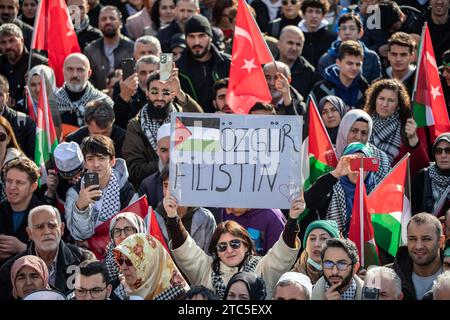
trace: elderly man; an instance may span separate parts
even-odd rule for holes
[[[106,6],[101,9],[99,17],[99,28],[104,36],[92,42],[85,48],[84,52],[89,59],[92,66],[93,72],[91,81],[97,89],[102,90],[106,88],[106,82],[108,74],[119,68],[122,59],[131,57],[133,54],[134,46],[134,42],[130,39],[121,34],[122,23],[121,18],[122,16],[119,10],[113,6]]]
[[[400,278],[392,268],[384,267],[376,267],[370,268],[367,272],[364,280],[363,295],[363,300],[402,300],[403,298],[402,287],[402,283]]]
[[[450,300],[450,271],[446,271],[446,272],[440,275],[435,282],[432,289],[433,296],[433,300]]]
[[[287,272],[281,276],[276,285],[273,300],[310,300],[312,292],[312,285],[311,281],[308,276],[301,273],[295,272]]]
[[[10,277],[11,267],[14,262],[19,258],[26,255],[35,255],[41,258],[47,265],[49,272],[49,284],[61,292],[66,293],[74,289],[74,278],[77,267],[82,261],[93,258],[93,254],[89,251],[85,250],[74,245],[64,243],[61,239],[64,229],[64,223],[61,222],[61,217],[59,212],[56,208],[46,205],[40,205],[31,210],[28,216],[28,222],[27,233],[32,242],[28,248],[6,262],[0,269],[0,299],[12,299],[11,293],[12,289]]]
[[[187,94],[181,89],[178,74],[178,68],[173,68],[172,73],[168,81],[164,81],[160,80],[160,75],[157,70],[149,76],[147,80],[147,92],[148,103],[141,109],[136,117],[129,122],[122,152],[127,163],[130,174],[130,180],[137,188],[143,179],[150,175],[158,170],[157,141],[157,132],[160,126],[170,122],[170,113],[179,111],[190,112],[203,112],[202,108]]]
[[[16,24],[10,23],[6,23],[0,26],[0,51],[2,55],[0,57],[0,73],[8,79],[10,88],[10,95],[13,100],[11,105],[15,105],[15,103],[22,99],[25,85],[25,75],[29,70],[30,54],[25,45],[22,31]],[[47,64],[47,59],[40,55],[33,53],[31,59],[31,63],[30,68],[40,64]]]
[[[56,104],[61,114],[61,118],[62,122],[77,127],[83,126],[85,123],[84,116],[86,104],[93,100],[104,100],[113,108],[113,101],[105,94],[95,88],[88,80],[92,73],[92,72],[88,58],[84,55],[80,53],[73,53],[66,57],[63,68],[65,84],[55,92],[55,96]]]

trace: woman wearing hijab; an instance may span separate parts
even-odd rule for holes
[[[304,250],[294,266],[293,271],[301,273],[309,277],[312,284],[315,284],[322,275],[323,275],[321,262],[321,251],[323,243],[325,243],[328,238],[340,238],[337,222],[333,220],[317,220],[310,223],[307,228],[303,240],[303,246]]]
[[[373,121],[373,131],[369,141],[374,145],[386,153],[392,166],[399,162],[408,151],[411,154],[410,161],[412,175],[429,165],[427,145],[425,133],[423,128],[417,128],[417,124],[412,117],[411,104],[407,89],[401,82],[395,79],[383,79],[372,84],[368,89],[366,93],[366,103],[364,109],[371,117]]]
[[[189,287],[167,251],[159,241],[151,236],[142,233],[138,233],[130,236],[123,241],[117,247],[113,249],[116,261],[122,273],[121,284],[124,288],[128,296],[139,296],[146,300],[175,300],[184,295],[189,289]]]
[[[224,294],[224,300],[265,300],[266,296],[266,291],[265,284],[264,280],[253,273],[244,271],[237,273],[232,277],[228,283],[227,287]]]
[[[347,112],[348,108],[342,99],[336,96],[329,95],[322,98],[319,102],[318,106],[318,110],[331,141],[332,144],[335,145],[339,127],[341,121],[344,116]]]
[[[335,169],[331,172],[319,178],[305,194],[305,198],[308,209],[317,211],[318,215],[323,219],[336,221],[340,232],[346,237],[349,231],[358,172],[351,171],[350,166],[351,159],[362,157],[373,157],[372,152],[368,146],[358,142],[354,142],[349,144],[345,149]],[[374,176],[372,172],[365,172],[364,182],[366,187],[367,193],[371,192],[375,186]]]
[[[432,151],[435,158],[434,163],[418,172],[414,177],[411,184],[412,190],[412,213],[427,212],[439,217],[443,215],[450,207],[450,132],[439,135],[433,144]]]
[[[48,269],[44,261],[40,257],[29,255],[21,257],[15,261],[11,268],[11,281],[13,289],[12,294],[15,299],[21,299],[33,292],[45,289],[50,289],[48,282],[49,278],[49,274]]]
[[[362,143],[370,148],[374,158],[375,156],[379,161],[379,170],[373,174],[377,185],[389,172],[391,168],[388,157],[385,152],[368,142],[372,135],[373,124],[372,119],[365,111],[356,109],[355,110],[351,110],[345,114],[340,123],[336,140],[336,154],[339,159],[341,157],[345,149],[350,143],[357,142]]]
[[[111,221],[109,229],[109,234],[111,241],[106,249],[105,256],[105,263],[107,267],[110,281],[112,283],[114,292],[118,297],[122,297],[126,296],[125,292],[120,290],[119,281],[120,271],[118,267],[113,253],[113,249],[120,244],[128,237],[136,233],[146,233],[147,229],[145,225],[144,220],[133,212],[124,212],[116,215]]]

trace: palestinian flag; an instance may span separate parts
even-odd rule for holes
[[[357,246],[360,260],[362,266],[367,267],[371,265],[379,265],[379,260],[378,249],[375,241],[374,232],[370,216],[365,185],[362,177],[358,174],[358,182],[355,190],[353,207],[348,238],[354,242]]]
[[[394,258],[400,245],[406,244],[406,226],[411,216],[411,211],[409,197],[409,176],[408,172],[409,156],[409,152],[375,188],[368,197],[368,204],[374,230],[375,234],[375,239],[378,246],[387,252]]]
[[[433,142],[439,134],[450,131],[450,122],[446,107],[446,103],[441,85],[439,74],[432,43],[427,23],[425,23],[422,32],[419,48],[419,52],[413,96],[413,115],[418,127],[434,126],[431,131],[434,133]]]
[[[35,162],[40,169],[41,176],[39,181],[39,185],[46,184],[47,172],[48,169],[54,168],[53,159],[53,153],[58,143],[56,132],[53,122],[49,106],[47,95],[45,78],[42,72],[41,76],[39,100],[38,101],[36,128],[35,149]]]
[[[181,117],[176,117],[175,134],[175,151],[194,152],[208,152],[213,153],[218,151],[220,146],[220,137],[221,133],[220,128],[220,118]]]
[[[302,171],[303,171],[304,190],[308,190],[311,186],[318,178],[334,169],[337,163],[337,157],[327,132],[318,111],[313,99],[311,97],[309,101],[308,134],[302,145],[304,158]],[[299,222],[307,215],[308,210],[305,210],[299,218]]]
[[[32,100],[30,91],[28,86],[26,84],[25,89],[25,97],[24,102],[26,107],[27,113],[34,122],[36,122],[36,116],[33,102]]]

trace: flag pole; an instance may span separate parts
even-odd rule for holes
[[[364,257],[364,217],[363,190],[363,182],[364,184],[363,177],[364,172],[363,165],[363,158],[361,158],[361,162],[359,172],[359,194],[360,224],[360,233],[361,253],[361,266],[364,267],[365,260]]]
[[[425,34],[427,26],[427,22],[425,22],[422,28],[422,30],[419,45],[417,65],[417,69],[421,67],[422,55],[423,45],[423,41],[425,37]],[[415,101],[416,91],[417,91],[418,79],[419,78],[416,73],[414,82],[414,86],[413,89],[411,102],[413,103]],[[412,108],[411,113],[414,113],[414,108]]]

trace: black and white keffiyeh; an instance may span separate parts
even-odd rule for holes
[[[372,134],[370,140],[376,147],[380,149],[386,153],[389,159],[391,165],[399,153],[400,148],[402,144],[401,137],[401,125],[398,110],[392,116],[382,119],[375,113],[372,117],[373,123],[373,127]]]
[[[162,125],[166,123],[170,123],[171,119],[170,118],[170,114],[177,111],[173,105],[174,104],[170,104],[169,109],[169,115],[166,119],[162,120],[151,118],[148,112],[148,105],[143,107],[140,112],[140,121],[141,127],[145,134],[152,148],[156,151],[157,145],[157,134],[158,130]]]
[[[349,288],[341,294],[341,300],[355,300],[356,296],[357,287],[356,282],[353,277],[352,277]],[[329,289],[330,287],[330,286],[327,281],[325,284],[325,291]]]
[[[225,289],[226,291],[226,286],[220,273],[216,273],[213,270],[211,274],[213,286],[215,289],[217,295],[222,299],[224,299]],[[254,273],[258,264],[262,258],[261,256],[250,256],[248,260],[244,265],[241,271],[245,271],[249,272]]]
[[[340,232],[344,232],[345,228],[346,220],[346,203],[345,192],[342,186],[339,181],[333,186],[331,200],[327,211],[326,220],[334,220],[337,224]]]
[[[450,200],[450,176],[445,176],[440,174],[437,165],[433,164],[428,171],[429,176],[431,180],[431,186],[433,198],[434,198],[433,213],[437,213],[437,208],[438,210],[441,205],[445,198],[446,199]]]
[[[373,153],[373,156],[379,160],[379,167],[378,171],[374,172],[375,185],[381,182],[387,175],[390,171],[391,170],[391,166],[388,158],[385,152],[382,151],[373,145],[369,143],[369,147],[370,147]]]
[[[0,202],[6,199],[5,186],[2,179],[0,177]]]
[[[120,211],[120,191],[119,180],[116,171],[113,169],[112,173],[109,180],[108,184],[102,191],[102,195],[101,199],[94,203],[92,216],[91,217],[93,222],[96,226],[106,221],[112,217],[112,216]]]
[[[86,88],[84,94],[79,100],[75,101],[71,101],[66,89],[64,86],[58,89],[55,93],[55,98],[56,106],[60,113],[67,112],[76,113],[77,117],[78,126],[82,127],[85,123],[84,117],[85,109],[86,104],[91,101],[104,99],[112,108],[113,104],[111,99],[103,93],[95,88],[90,82],[87,82]]]

